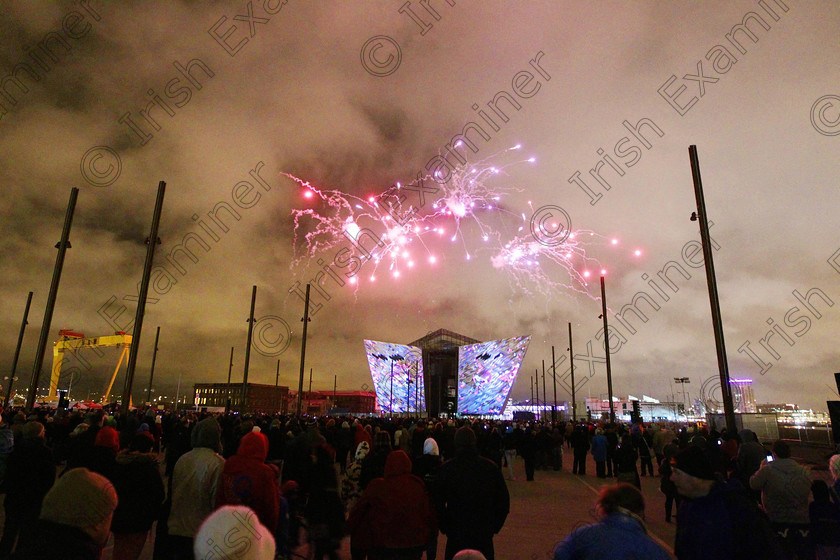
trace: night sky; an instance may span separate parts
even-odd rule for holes
[[[0,26],[0,197],[0,370],[8,377],[28,291],[35,292],[17,373],[22,388],[30,378],[64,215],[72,186],[80,190],[40,385],[45,388],[59,328],[96,336],[131,330],[159,180],[167,185],[136,374],[135,402],[147,386],[156,326],[162,327],[153,392],[172,396],[180,375],[183,395],[194,382],[225,382],[234,346],[233,380],[242,379],[252,285],[257,285],[255,337],[248,380],[273,384],[279,359],[281,384],[297,387],[305,284],[313,283],[306,356],[316,390],[371,388],[363,339],[408,343],[442,327],[482,341],[532,335],[512,397],[530,397],[529,377],[557,352],[558,399],[568,399],[568,323],[572,324],[579,396],[606,394],[599,274],[605,269],[614,394],[671,399],[673,377],[689,377],[688,396],[718,397],[716,352],[698,226],[688,147],[697,145],[711,231],[730,375],[752,379],[756,400],[821,409],[836,395],[833,373],[840,370],[836,339],[840,318],[840,227],[837,223],[840,132],[840,3],[826,1],[756,0],[697,2],[512,2],[463,0],[334,2],[271,1],[114,3],[92,0],[81,2],[3,2]],[[422,221],[446,232],[415,237],[399,260],[370,261],[340,232],[309,250],[304,237],[318,226],[312,215],[336,218],[320,193],[339,190],[349,200],[385,200],[399,181]],[[504,169],[485,180],[495,207],[470,209],[455,230],[455,215],[433,215],[435,196],[418,185],[448,193],[434,175],[465,172],[474,166]],[[73,383],[73,399],[104,390],[119,350],[69,357],[60,387]],[[533,241],[532,217],[550,229],[527,264],[508,266],[498,256],[508,243]],[[570,225],[586,252],[563,262],[562,229]],[[312,191],[283,174],[309,181]],[[381,236],[374,222],[358,222]]]

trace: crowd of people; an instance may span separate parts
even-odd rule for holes
[[[28,415],[21,411],[5,411],[0,424],[0,471],[5,513],[0,558],[98,559],[112,535],[114,560],[137,560],[145,547],[154,547],[154,558],[168,560],[246,558],[290,558],[304,547],[310,557],[336,559],[348,534],[351,560],[436,560],[439,536],[445,536],[445,559],[495,559],[493,539],[503,528],[511,507],[506,479],[515,480],[514,462],[522,457],[526,482],[533,482],[539,470],[562,470],[564,450],[573,453],[571,475],[585,476],[588,454],[594,462],[596,476],[605,482],[596,500],[599,522],[573,530],[555,549],[554,560],[608,558],[669,558],[668,552],[647,533],[640,477],[658,477],[667,523],[676,517],[674,552],[679,560],[762,558],[839,558],[840,550],[840,455],[831,458],[832,486],[812,478],[793,458],[785,441],[776,441],[769,452],[748,429],[734,435],[711,430],[640,424],[523,422],[460,419],[319,417],[160,412],[155,410],[73,412],[39,409]]]

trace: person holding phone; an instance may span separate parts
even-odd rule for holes
[[[807,469],[796,462],[791,456],[791,450],[787,443],[778,439],[773,445],[771,454],[762,463],[760,468],[750,479],[750,487],[754,490],[761,491],[761,503],[775,529],[791,552],[797,553],[805,546],[804,542],[809,530],[809,505],[811,480]]]

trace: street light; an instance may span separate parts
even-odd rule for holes
[[[387,357],[391,360],[390,390],[389,399],[389,414],[393,415],[393,396],[394,362],[404,360],[403,356],[395,353]]]
[[[685,407],[686,393],[684,388],[684,384],[690,383],[690,378],[686,377],[674,377],[674,382],[683,386],[682,388],[683,400],[684,407]],[[687,412],[685,417],[688,417]]]

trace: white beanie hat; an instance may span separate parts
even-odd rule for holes
[[[224,506],[218,509],[205,520],[196,535],[194,542],[194,554],[196,560],[214,560],[222,558],[235,558],[239,560],[273,560],[275,553],[275,542],[269,530],[261,524],[253,510],[244,506]]]
[[[427,438],[424,442],[423,454],[428,455],[439,456],[439,448],[437,442],[432,438]]]
[[[108,479],[85,468],[74,468],[63,474],[45,496],[41,508],[40,519],[80,529],[92,537],[98,545],[104,545],[109,536],[112,517],[118,503],[117,493]]]

